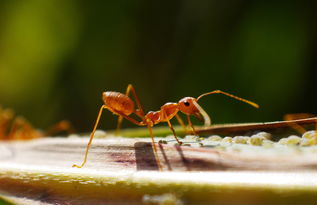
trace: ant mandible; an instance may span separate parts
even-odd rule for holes
[[[98,124],[103,110],[107,109],[114,114],[118,115],[118,123],[117,130],[120,129],[123,118],[124,118],[135,124],[139,126],[147,126],[152,140],[152,144],[154,152],[157,157],[157,149],[156,149],[152,127],[156,124],[163,122],[167,122],[170,129],[171,129],[176,140],[180,145],[182,142],[178,140],[174,129],[170,121],[172,118],[176,117],[180,124],[185,128],[185,126],[178,114],[179,111],[187,115],[188,124],[192,129],[194,134],[196,134],[195,130],[190,118],[190,115],[193,115],[199,118],[203,118],[206,126],[210,125],[210,119],[207,113],[199,106],[198,102],[202,97],[213,94],[222,94],[251,105],[252,106],[257,108],[260,106],[255,103],[250,101],[219,90],[214,91],[205,93],[196,98],[190,97],[185,97],[178,101],[178,103],[167,103],[162,106],[159,111],[151,111],[146,114],[145,115],[139,99],[133,86],[129,84],[126,91],[126,94],[120,93],[120,92],[108,91],[102,93],[102,98],[104,103],[101,107],[99,112],[92,132],[87,146],[83,163],[79,166],[80,165],[73,165],[73,167],[82,168],[85,164],[87,160],[88,152],[91,144]],[[134,97],[138,108],[136,110],[134,107],[134,103],[129,96],[131,91]],[[141,121],[137,121],[129,116],[133,113],[142,119]]]

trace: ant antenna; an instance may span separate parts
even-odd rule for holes
[[[238,97],[228,93],[224,92],[220,90],[216,90],[211,92],[205,93],[201,95],[197,98],[197,101],[201,98],[208,95],[215,94],[223,94],[230,97],[235,99],[246,103],[256,108],[259,108],[259,105],[255,103],[245,99]]]

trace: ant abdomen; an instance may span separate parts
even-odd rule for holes
[[[119,92],[109,91],[105,92],[103,92],[102,97],[105,105],[107,106],[114,111],[118,111],[116,112],[122,113],[128,116],[128,115],[132,114],[135,110],[134,109],[134,102],[126,95]]]

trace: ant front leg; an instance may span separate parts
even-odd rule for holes
[[[196,131],[191,121],[190,116],[191,115],[187,115],[187,118],[189,126],[191,127],[194,135],[197,135]]]

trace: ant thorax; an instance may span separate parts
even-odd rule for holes
[[[159,111],[152,111],[148,112],[145,116],[144,121],[145,124],[149,124],[152,126],[161,122],[165,122],[173,118],[177,113],[179,111],[177,103],[167,103],[163,105]]]
[[[162,106],[161,107],[160,114],[161,112],[161,121],[166,121],[170,120],[177,114],[179,110],[178,105],[177,103],[173,103],[169,102],[170,103],[167,103]]]

